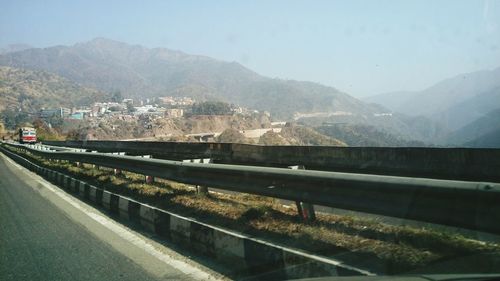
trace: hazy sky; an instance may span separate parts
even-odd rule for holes
[[[265,76],[313,81],[336,87],[357,97],[398,90],[416,90],[424,88],[442,79],[461,73],[500,67],[500,1],[488,0],[461,1],[457,0],[405,1],[350,1],[274,1],[270,0],[224,1],[124,1],[87,0],[83,1],[46,1],[0,0],[0,46],[16,43],[24,43],[39,47],[58,45],[68,45],[101,37],[152,47],[165,47],[195,54],[201,54],[228,61],[236,61]]]

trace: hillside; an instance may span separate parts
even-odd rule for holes
[[[147,138],[153,140],[162,140],[166,141],[170,140],[181,141],[196,141],[192,138],[187,137],[185,135],[211,132],[214,133],[219,133],[227,129],[231,129],[237,131],[270,127],[270,121],[266,115],[262,114],[255,114],[251,116],[233,115],[192,116],[181,118],[160,118],[153,120],[145,119],[123,118],[118,116],[102,119],[94,119],[85,122],[76,120],[77,125],[67,129],[70,133],[72,139],[81,140],[89,139],[100,140],[118,140],[142,138]]]
[[[468,147],[481,148],[500,148],[500,128],[498,128],[477,138],[464,144],[464,146]]]
[[[417,141],[431,144],[443,139],[448,133],[448,130],[438,123],[426,117],[420,116],[415,117],[397,113],[392,113],[392,115],[385,115],[379,116],[375,115],[369,116],[337,116],[323,117],[303,118],[299,120],[300,123],[311,127],[334,126],[338,129],[350,129],[364,128],[361,130],[368,134],[372,131],[376,131],[401,141],[396,142],[383,140],[386,137],[380,138],[384,141],[376,141],[371,145],[382,146],[387,144],[398,145],[402,143],[401,140],[410,141]],[[360,135],[360,139],[361,143],[372,143],[363,141],[365,136]],[[351,145],[348,141],[341,139]],[[371,128],[368,130],[364,129]]]
[[[322,134],[311,128],[305,126],[289,123],[278,132],[268,131],[259,138],[258,144],[265,145],[290,145],[313,146],[348,146],[343,142],[337,139]]]
[[[334,138],[320,133],[313,129],[305,126],[295,125],[287,125],[281,130],[280,135],[285,139],[292,145],[307,145],[338,146],[347,146],[345,143]]]
[[[408,146],[413,147],[426,145],[424,143],[417,141],[410,141],[379,129],[373,126],[357,124],[333,124],[329,125],[325,125],[316,127],[316,130],[324,135],[334,137],[350,146],[386,147],[391,147]]]
[[[456,130],[484,116],[500,106],[500,86],[493,88],[465,100],[453,106],[442,112],[437,113],[432,116],[433,119],[440,120],[440,122],[446,126],[451,130]]]
[[[238,104],[248,107],[271,112],[276,118],[290,118],[296,112],[304,113],[322,111],[345,111],[357,114],[364,114],[374,111],[371,106],[333,88],[314,83],[274,79],[262,76],[234,62],[225,62],[202,56],[191,55],[163,48],[150,49],[136,45],[132,45],[101,38],[71,46],[58,46],[41,49],[29,49],[0,55],[0,65],[4,65],[52,72],[83,85],[105,91],[120,90],[125,96],[136,97],[148,97],[172,95],[177,96],[190,96],[200,100],[215,99]]]
[[[401,107],[415,94],[415,92],[409,91],[395,91],[397,92],[392,92],[380,94],[374,96],[364,97],[362,100],[369,103],[373,103],[382,105],[392,111],[398,112]]]
[[[500,108],[499,108],[490,112],[484,116],[458,130],[454,132],[447,137],[446,142],[453,145],[477,147],[495,147],[500,148],[499,142],[500,142],[499,134],[500,130]]]
[[[59,107],[61,106],[70,107],[88,104],[95,100],[101,100],[105,98],[106,94],[102,92],[84,87],[59,76],[42,71],[36,71],[0,66],[0,112],[6,109],[21,110],[26,113],[32,113],[36,112],[43,107]]]

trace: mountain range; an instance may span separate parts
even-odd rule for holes
[[[441,137],[436,143],[447,145],[470,145],[473,140],[494,131],[498,127],[494,126],[495,121],[500,124],[500,118],[495,120],[492,116],[497,117],[496,110],[500,109],[500,67],[492,70],[486,70],[463,74],[449,78],[421,91],[412,91],[387,93],[366,98],[365,101],[380,104],[394,111],[416,116],[423,116],[441,124],[450,133]]]
[[[0,65],[27,69],[48,71],[85,86],[104,91],[120,91],[125,96],[135,98],[166,96],[190,96],[200,100],[214,99],[234,103],[251,108],[268,111],[278,118],[289,118],[298,112],[337,111],[348,111],[358,114],[376,111],[373,107],[334,88],[315,83],[267,78],[256,73],[235,62],[226,62],[203,56],[185,54],[183,52],[160,48],[149,49],[138,45],[131,45],[103,38],[98,38],[91,41],[70,46],[57,46],[46,48],[32,48],[0,55]]]
[[[397,92],[382,94],[370,97],[364,99],[365,101],[380,104],[394,111],[414,116],[425,116],[438,121],[451,130],[455,130],[460,128],[487,114],[490,111],[500,107],[500,67],[493,70],[486,70],[458,75],[444,80],[436,84],[421,91],[417,91]]]
[[[457,143],[453,133],[500,106],[500,69],[465,74],[447,79],[422,91],[393,93],[374,96],[362,101],[332,87],[310,82],[267,78],[235,62],[227,62],[199,55],[192,55],[164,48],[147,48],[102,38],[97,38],[90,41],[69,46],[56,46],[45,48],[32,48],[24,45],[12,46],[0,52],[0,67],[4,77],[0,77],[5,93],[15,91],[9,97],[5,96],[3,104],[18,104],[44,106],[50,100],[66,105],[70,100],[73,105],[107,96],[112,92],[120,91],[124,97],[137,98],[168,96],[190,96],[198,101],[215,100],[233,103],[253,109],[270,112],[274,119],[285,120],[297,119],[303,124],[320,127],[324,124],[341,123],[352,124],[356,126],[337,126],[335,131],[346,129],[345,135],[354,136],[368,132],[377,138],[386,138],[385,144],[412,143],[413,140],[440,144]],[[28,85],[45,85],[37,90],[29,89],[14,91],[13,83],[21,83],[23,79],[30,81]],[[35,101],[23,92],[44,92]],[[57,82],[63,91],[55,92]],[[8,76],[7,73],[15,73],[18,77]]]
[[[481,117],[469,124],[455,131],[447,136],[447,143],[454,145],[462,145],[472,147],[488,147],[490,148],[495,147],[500,148],[500,108],[498,108]]]

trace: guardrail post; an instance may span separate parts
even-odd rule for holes
[[[197,185],[196,187],[197,191],[197,194],[204,195],[208,195],[208,187],[205,186],[201,186]]]
[[[145,181],[146,184],[150,184],[154,182],[155,180],[154,176],[148,175],[144,175]],[[141,155],[138,157],[147,158],[152,158],[152,156],[150,155]]]
[[[145,175],[145,183],[149,184],[154,182],[154,177],[149,175]]]
[[[295,201],[296,205],[299,216],[306,222],[312,222],[316,220],[314,205],[310,203],[305,202]],[[296,169],[305,170],[305,166],[301,165],[297,165],[295,166],[289,166],[290,169]]]
[[[210,163],[213,161],[209,158],[206,158],[202,159],[189,159],[183,160],[183,162],[194,163],[201,163],[205,164]],[[204,186],[196,185],[196,188],[197,194],[202,195],[208,195],[208,187]]]
[[[99,166],[94,164],[91,164],[91,167],[96,169],[99,170]],[[97,153],[97,151],[87,150],[85,150],[85,152],[92,153]]]

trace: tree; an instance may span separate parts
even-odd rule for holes
[[[192,113],[195,115],[231,115],[232,113],[230,105],[226,103],[222,102],[210,101],[206,101],[208,102],[195,103],[192,108]]]
[[[114,102],[121,102],[123,99],[121,92],[118,90],[116,90],[111,93],[111,101]]]
[[[54,128],[61,128],[64,122],[63,118],[55,114],[47,118],[47,122]]]
[[[136,111],[136,109],[131,103],[127,103],[126,105],[127,107],[127,111],[130,113],[132,113]]]
[[[108,108],[108,110],[113,112],[117,112],[122,110],[122,108],[118,106],[112,106]]]
[[[15,129],[20,126],[30,121],[30,118],[28,114],[24,112],[20,111],[15,111],[11,109],[7,109],[2,112],[1,117],[1,118],[4,124],[7,129]]]
[[[16,125],[16,121],[15,118],[16,114],[15,111],[11,110],[12,109],[7,109],[2,112],[2,118],[3,122],[8,129],[15,129]]]

